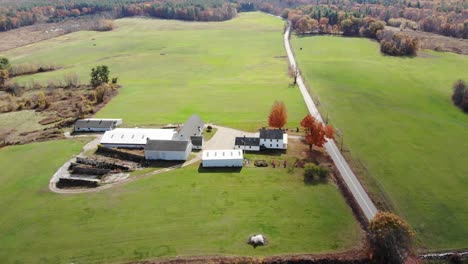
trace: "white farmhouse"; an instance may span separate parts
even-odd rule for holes
[[[242,150],[204,150],[202,157],[202,166],[205,167],[243,167],[243,155]]]
[[[288,139],[288,135],[281,130],[282,129],[269,129],[261,128],[260,131],[259,135],[260,139],[260,146],[269,149],[287,149]]]

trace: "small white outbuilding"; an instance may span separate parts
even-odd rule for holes
[[[202,156],[202,166],[205,167],[243,167],[243,154],[242,150],[204,150]]]

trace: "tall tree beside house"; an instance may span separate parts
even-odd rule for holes
[[[285,105],[282,101],[275,101],[273,104],[269,117],[269,125],[270,127],[281,128],[286,124],[287,120],[287,111]]]
[[[405,260],[408,256],[411,246],[413,234],[407,223],[395,214],[388,212],[379,212],[370,222],[369,229],[373,263],[377,263],[400,264],[405,262]]]
[[[327,138],[332,139],[334,138],[334,132],[333,128],[329,125],[324,125],[311,115],[309,114],[302,120],[300,124],[305,130],[305,137],[306,141],[309,145],[309,149],[311,150],[313,145],[315,145],[319,147],[323,147],[327,140]]]
[[[106,65],[102,65],[100,66],[95,67],[97,68],[92,68],[91,73],[91,79],[90,84],[95,88],[103,84],[105,84],[109,82],[109,74],[110,72],[107,66]]]

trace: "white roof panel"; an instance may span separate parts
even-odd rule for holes
[[[176,132],[172,129],[154,129],[132,128],[118,128],[111,131],[105,132],[100,142],[102,144],[116,144],[141,145],[145,145],[148,138],[154,140],[171,140]]]
[[[235,150],[229,149],[231,150],[207,150],[203,151],[202,160],[216,160],[235,159],[243,159],[243,154],[242,150]]]

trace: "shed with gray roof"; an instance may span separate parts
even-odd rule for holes
[[[202,149],[203,139],[201,141],[201,146],[200,143],[200,137],[202,137],[202,135],[204,128],[204,123],[201,118],[197,115],[193,113],[188,119],[178,133],[174,135],[174,140],[192,140],[193,138],[192,144],[198,149]]]
[[[148,139],[144,149],[145,159],[150,160],[187,160],[192,150],[192,143],[188,140],[154,140]]]
[[[74,132],[102,132],[109,131],[115,129],[118,125],[122,124],[122,119],[96,119],[91,118],[87,119],[80,119],[75,122]]]

